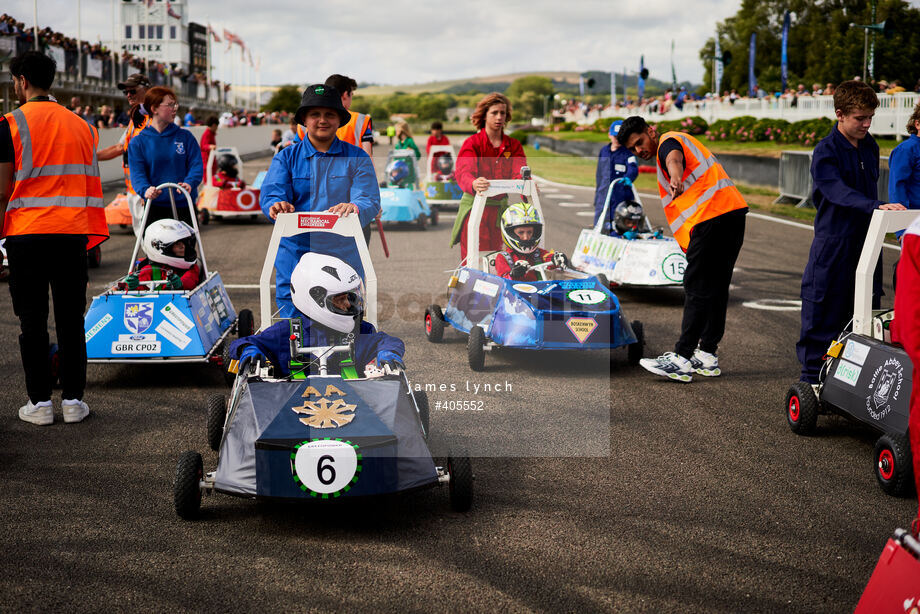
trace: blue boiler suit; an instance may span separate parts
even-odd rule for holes
[[[800,380],[817,385],[824,355],[830,344],[844,329],[853,316],[856,269],[873,211],[885,202],[878,200],[879,148],[870,134],[853,147],[834,124],[829,135],[820,141],[814,150],[811,171],[814,185],[812,199],[817,211],[814,223],[814,238],[801,284],[801,336],[795,348],[802,367]],[[881,257],[875,272],[873,290],[873,307],[877,308],[882,294]]]
[[[910,209],[920,209],[920,136],[913,135],[893,149],[889,158],[889,174],[888,195],[890,202],[899,203]],[[899,237],[904,233],[898,232]]]
[[[631,181],[635,181],[638,175],[638,166],[636,157],[624,147],[620,147],[615,151],[611,151],[609,144],[599,150],[596,174],[596,190],[594,202],[595,212],[593,217],[595,226],[603,211],[609,187],[612,182],[626,176]],[[606,234],[610,234],[616,206],[621,202],[634,199],[632,189],[621,182],[614,189],[612,194],[608,212],[602,230]]]

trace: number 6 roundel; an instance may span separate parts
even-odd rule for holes
[[[325,499],[336,498],[349,491],[360,477],[362,457],[357,445],[342,439],[326,438],[306,441],[296,445],[291,454],[291,465],[293,477],[300,489],[314,497]]]

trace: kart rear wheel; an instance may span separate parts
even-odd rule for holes
[[[220,445],[227,413],[227,403],[225,395],[215,394],[209,396],[207,400],[207,437],[210,448],[215,451],[219,450]]]
[[[645,343],[644,327],[641,321],[635,320],[631,322],[631,327],[637,340],[635,343],[629,345],[627,349],[628,363],[633,366],[637,366],[640,360],[643,356]]]
[[[175,509],[178,516],[186,520],[194,520],[199,516],[202,495],[199,483],[203,476],[203,465],[201,455],[194,451],[186,451],[180,457],[177,464],[173,487]]]
[[[457,512],[466,512],[471,508],[473,493],[473,482],[474,478],[470,457],[465,449],[456,454],[450,451],[447,462],[447,467],[450,502],[451,508]]]
[[[432,304],[425,310],[425,330],[428,340],[433,343],[437,343],[442,340],[445,328],[445,320],[440,306],[436,304]]]
[[[236,375],[228,370],[231,362],[230,355],[230,344],[225,340],[221,349],[222,364],[221,368],[224,379],[227,385],[232,388],[235,381]]]
[[[425,230],[428,225],[428,216],[423,213],[420,213],[416,221],[417,226],[419,230]]]
[[[439,206],[431,206],[430,211],[431,209],[431,213],[430,220],[431,226],[437,226],[439,218]]]
[[[198,213],[199,223],[201,226],[208,225],[211,217],[209,209],[200,209]]]
[[[608,289],[610,288],[610,284],[608,278],[603,274],[597,274],[596,276],[598,280],[604,287]]]
[[[793,432],[800,435],[809,435],[815,432],[819,408],[818,400],[811,385],[806,382],[797,382],[790,387],[787,393],[785,406],[787,422]]]
[[[413,393],[418,410],[418,413],[424,432],[426,440],[429,434],[430,410],[429,400],[425,391],[417,391]]]
[[[87,263],[90,268],[99,268],[102,262],[102,258],[101,247],[98,245],[87,251]]]
[[[882,490],[888,495],[900,497],[909,494],[913,482],[911,453],[907,436],[886,433],[879,438],[874,447],[875,475]]]
[[[255,331],[254,326],[254,317],[252,311],[248,309],[244,309],[239,312],[237,324],[237,336],[240,338],[253,335]]]
[[[484,367],[485,352],[484,347],[486,341],[484,332],[482,328],[478,326],[474,326],[470,332],[468,340],[468,360],[470,368],[474,371],[482,371]]]

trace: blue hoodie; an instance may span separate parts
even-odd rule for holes
[[[131,182],[137,194],[143,197],[148,187],[167,182],[177,183],[184,182],[191,186],[191,196],[193,204],[197,199],[197,189],[202,179],[203,173],[202,159],[199,144],[192,133],[173,124],[169,124],[161,134],[151,124],[132,139],[129,147],[128,154]],[[170,206],[168,191],[164,191],[152,204],[160,206]],[[177,201],[177,207],[185,204]]]

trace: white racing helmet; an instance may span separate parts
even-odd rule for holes
[[[181,221],[172,219],[162,219],[151,223],[144,232],[143,249],[150,261],[183,269],[189,268],[197,259],[195,247],[196,242],[193,229],[187,224]],[[179,257],[172,254],[171,249],[174,244],[179,242],[185,243],[185,252],[184,257]]]
[[[364,312],[364,298],[365,294],[363,281],[354,268],[338,258],[328,255],[310,252],[303,255],[291,274],[291,290],[292,302],[297,309],[312,320],[335,331],[346,333],[354,331],[359,324]],[[339,294],[346,294],[350,307],[344,310],[335,306],[332,299]]]
[[[504,243],[519,253],[531,253],[536,250],[542,236],[543,225],[537,210],[531,203],[517,202],[509,206],[501,216],[501,230]],[[532,226],[534,235],[528,240],[522,240],[514,233],[515,229],[524,226]]]

